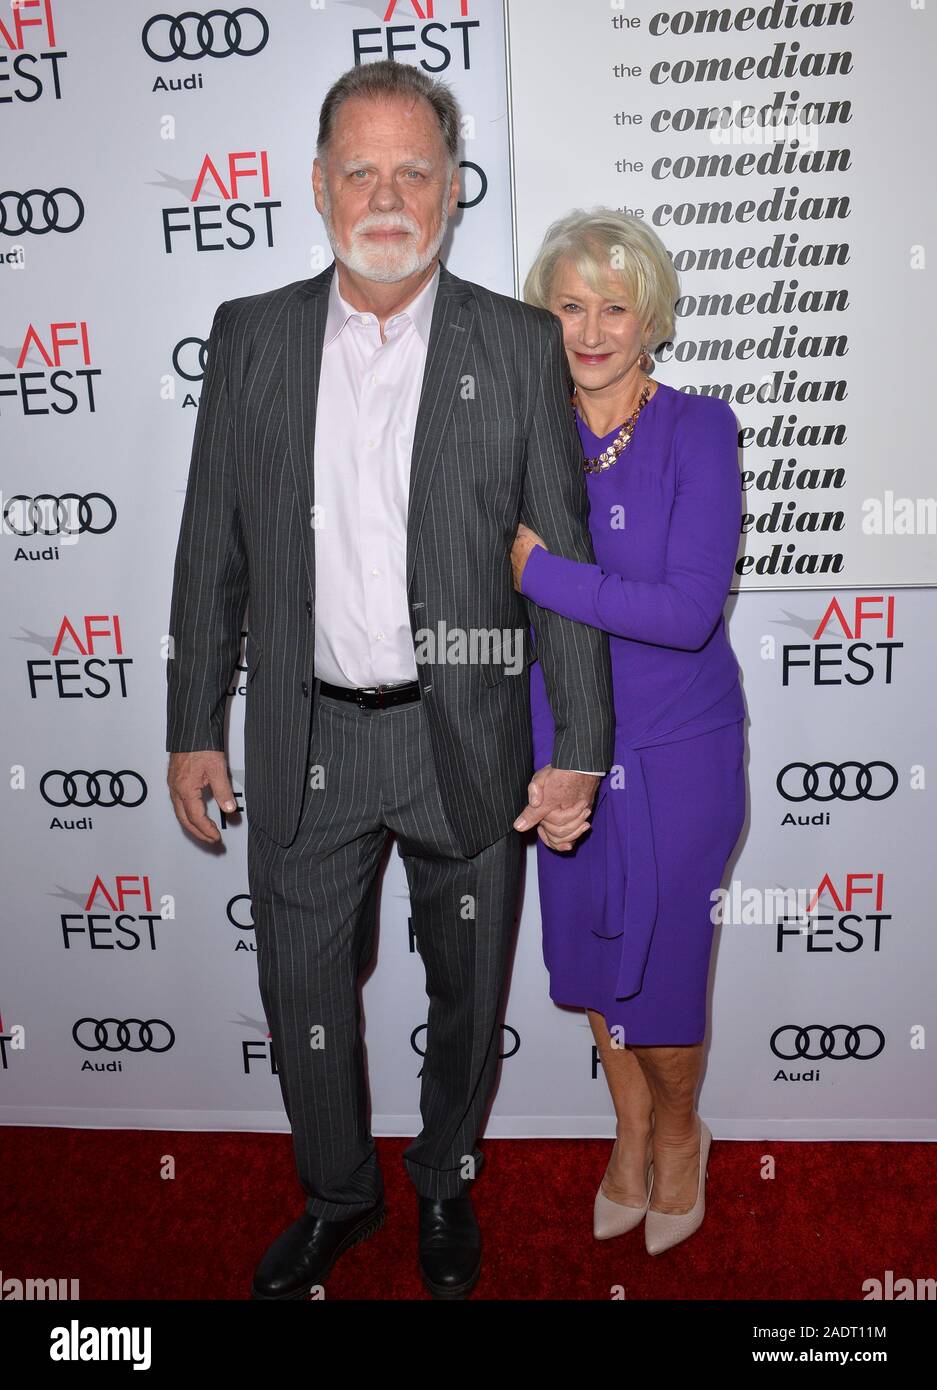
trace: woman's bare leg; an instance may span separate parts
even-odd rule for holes
[[[695,1104],[701,1069],[702,1044],[687,1046],[655,1047],[635,1047],[634,1054],[643,1074],[652,1099],[654,1116],[653,1148],[654,1170],[654,1186],[650,1205],[652,1210],[672,1214],[688,1212],[695,1203],[698,1190],[700,1129]]]
[[[643,1206],[646,1198],[646,1170],[651,1157],[652,1109],[652,1095],[643,1071],[634,1054],[627,1046],[619,1046],[611,1039],[603,1014],[587,1009],[588,1015],[615,1109],[617,1143],[613,1149],[602,1188],[610,1200],[633,1206]]]

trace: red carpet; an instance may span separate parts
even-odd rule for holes
[[[937,1275],[932,1195],[937,1168],[936,1146],[923,1143],[747,1143],[715,1140],[710,1157],[706,1220],[691,1240],[658,1257],[645,1254],[642,1228],[609,1242],[596,1243],[591,1234],[592,1201],[610,1149],[609,1141],[483,1140],[486,1163],[473,1192],[485,1243],[485,1266],[474,1299],[608,1299],[619,1285],[628,1299],[861,1299],[863,1280]],[[0,1270],[3,1278],[79,1278],[81,1299],[243,1299],[254,1268],[269,1241],[303,1209],[288,1135],[272,1135],[9,1128],[2,1131],[5,1176],[0,1193]],[[328,1299],[427,1299],[416,1268],[416,1200],[399,1158],[407,1140],[377,1140],[389,1207],[382,1232],[341,1258],[327,1286]],[[759,1175],[764,1154],[774,1155],[777,1176],[768,1182]],[[166,1154],[176,1160],[174,1180],[159,1177]]]

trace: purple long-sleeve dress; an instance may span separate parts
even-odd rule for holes
[[[660,382],[617,461],[602,473],[585,475],[590,502],[590,527],[597,564],[576,562],[535,546],[523,571],[521,591],[536,604],[609,633],[616,726],[614,766],[600,782],[589,830],[566,852],[555,852],[537,840],[543,951],[554,1002],[595,1009],[633,1045],[698,1044],[705,1036],[707,982],[713,934],[712,901],[743,825],[745,810],[743,703],[738,666],[725,631],[723,609],[730,586],[739,537],[741,500],[735,416],[721,399],[689,396]],[[530,666],[534,767],[551,762],[554,726],[540,663]],[[616,436],[595,437],[576,412],[585,457],[596,457]]]

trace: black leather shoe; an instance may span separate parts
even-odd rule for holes
[[[323,1284],[340,1255],[376,1232],[384,1225],[386,1211],[382,1197],[373,1207],[347,1218],[335,1220],[305,1213],[275,1239],[266,1252],[255,1271],[251,1295],[252,1299],[275,1299],[294,1300],[306,1298],[314,1286]]]
[[[478,1280],[481,1264],[481,1236],[471,1199],[468,1195],[443,1199],[432,1199],[419,1195],[419,1253],[420,1271],[424,1283],[434,1297],[455,1299],[467,1296]]]

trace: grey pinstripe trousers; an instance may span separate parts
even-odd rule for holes
[[[425,967],[429,1005],[420,1102],[423,1129],[404,1152],[404,1165],[418,1193],[438,1199],[466,1192],[465,1157],[482,1166],[476,1138],[496,1079],[499,1027],[515,921],[522,840],[514,830],[470,859],[462,855],[443,808],[422,701],[373,712],[320,694],[317,679],[309,758],[310,769],[322,768],[317,787],[308,779],[297,836],[286,848],[249,826],[248,873],[255,925],[259,985],[274,1048],[283,1099],[292,1130],[295,1161],[308,1212],[336,1220],[373,1205],[384,1189],[370,1128],[357,979],[373,955],[378,870],[390,830],[396,833],[407,876],[416,941]],[[401,1019],[402,1045],[409,1046],[410,1019]]]

